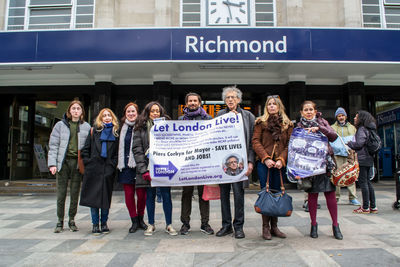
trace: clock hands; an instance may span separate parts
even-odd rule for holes
[[[227,5],[228,7],[230,6],[243,7],[241,6],[245,3],[241,2],[239,4],[231,2],[228,0],[224,1],[223,0],[223,4]]]
[[[223,4],[227,5],[229,12],[231,20],[232,19],[232,15],[230,7],[230,5],[234,4],[230,2],[229,1],[229,0],[225,1],[223,1]]]

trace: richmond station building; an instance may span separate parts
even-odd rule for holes
[[[141,109],[151,100],[159,100],[173,119],[177,119],[182,112],[185,94],[191,91],[201,94],[205,110],[213,116],[224,107],[220,90],[227,85],[236,85],[244,92],[242,106],[257,116],[261,115],[267,95],[280,95],[292,120],[298,120],[301,101],[308,99],[314,100],[325,117],[333,124],[335,110],[340,106],[345,107],[351,122],[358,109],[368,110],[377,118],[380,136],[385,141],[376,164],[380,178],[387,177],[392,180],[396,166],[395,156],[400,152],[400,0],[137,0],[6,0],[0,2],[0,114],[3,125],[0,129],[0,179],[13,181],[22,179],[49,178],[46,163],[49,137],[52,127],[61,118],[70,100],[77,98],[84,102],[90,124],[102,107],[111,107],[120,118],[125,103],[135,100]]]

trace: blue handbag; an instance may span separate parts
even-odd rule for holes
[[[264,215],[274,217],[286,217],[291,216],[293,208],[292,203],[292,197],[286,193],[283,183],[282,174],[280,170],[281,192],[277,191],[278,190],[269,189],[269,171],[268,173],[266,185],[265,189],[263,188],[258,194],[258,198],[254,205],[255,211]]]

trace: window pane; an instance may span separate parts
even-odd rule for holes
[[[364,15],[363,18],[365,23],[373,22],[378,23],[380,23],[380,16],[378,15]]]
[[[93,0],[78,0],[77,3],[79,5],[93,5]]]
[[[371,28],[379,28],[382,26],[379,24],[364,24],[364,27]]]
[[[400,4],[400,0],[385,0],[385,4]]]
[[[48,17],[31,17],[29,23],[30,24],[43,24],[60,23],[70,23],[71,17],[72,16],[50,16]]]
[[[375,14],[380,12],[379,6],[363,6],[363,13],[375,13]]]
[[[25,0],[10,0],[9,7],[25,7]]]
[[[53,25],[49,24],[51,25],[29,25],[29,29],[31,30],[38,29],[68,29],[70,28],[70,24],[63,24]]]
[[[257,0],[254,2],[259,3],[272,3],[273,0]]]
[[[10,7],[9,12],[9,16],[24,16],[25,12],[25,9],[23,8],[15,8],[11,9]]]
[[[93,26],[93,24],[78,24],[77,23],[76,28],[92,28]]]
[[[200,21],[200,14],[183,14],[183,21]]]
[[[374,4],[378,5],[379,4],[379,0],[363,0],[363,4]]]
[[[400,23],[400,16],[386,16],[386,22],[389,23]]]
[[[389,24],[388,23],[387,28],[400,28],[400,24]]]
[[[93,6],[81,6],[83,7],[78,7],[77,10],[77,14],[93,14]]]
[[[31,13],[30,11],[31,16],[41,16],[58,15],[70,15],[71,13],[71,9],[69,8],[55,9],[51,8],[53,9],[31,9]]]
[[[192,22],[185,22],[181,24],[185,27],[196,27],[200,26],[200,23]]]
[[[23,26],[9,26],[8,25],[7,30],[23,30]]]
[[[271,4],[256,4],[256,12],[273,12],[273,5]]]
[[[24,23],[24,17],[9,17],[8,20],[8,25],[23,25]]]
[[[183,0],[183,3],[198,3],[199,5],[200,1],[201,0]]]
[[[183,12],[200,12],[200,5],[184,5],[183,8]]]
[[[400,8],[385,8],[385,14],[400,14]]]
[[[30,5],[54,5],[67,4],[71,4],[71,0],[30,0]]]
[[[79,23],[89,23],[93,22],[93,16],[91,15],[78,15],[80,16],[76,16],[76,22]]]
[[[273,23],[274,22],[258,22],[257,21],[256,26],[274,26]]]
[[[256,20],[257,22],[262,21],[273,21],[273,14],[264,14],[260,13],[262,14],[256,14]]]

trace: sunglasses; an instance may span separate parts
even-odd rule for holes
[[[272,98],[276,99],[280,99],[280,96],[278,95],[270,95],[266,98],[268,99]]]

